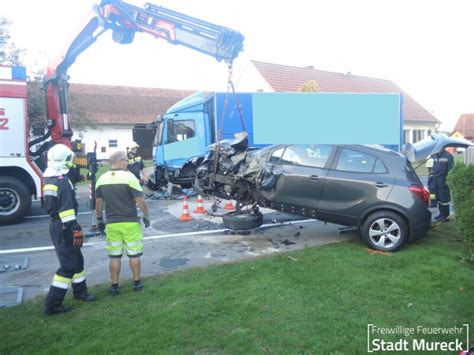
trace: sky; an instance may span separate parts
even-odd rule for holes
[[[317,69],[387,79],[394,82],[442,122],[441,129],[451,131],[462,113],[474,113],[474,55],[472,15],[474,11],[474,1],[470,0],[263,0],[162,0],[158,2],[154,3],[188,15],[240,31],[245,37],[244,50],[235,61],[236,68],[245,68],[251,60],[301,67],[312,66]],[[106,33],[89,49],[81,55],[69,71],[70,82],[109,85],[121,85],[218,91],[226,91],[227,67],[213,58],[183,47],[174,46],[145,34],[137,34],[134,43],[127,45],[113,43],[110,33]],[[57,56],[78,32],[94,2],[89,0],[0,0],[0,15],[12,19],[11,35],[16,44],[27,49],[26,65],[46,67],[48,60]],[[234,79],[238,90],[240,72],[236,70]],[[128,0],[134,5],[143,6],[146,1]]]

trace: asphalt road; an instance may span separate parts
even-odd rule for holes
[[[196,206],[196,199],[190,199],[189,204],[193,220],[188,222],[178,221],[182,211],[182,200],[147,200],[152,221],[151,228],[143,229],[145,249],[142,259],[142,273],[144,277],[173,271],[189,267],[200,267],[212,264],[232,261],[285,251],[293,250],[356,238],[355,234],[338,235],[337,231],[340,226],[329,224],[314,220],[302,220],[294,216],[264,209],[264,226],[246,235],[235,234],[225,230],[222,224],[222,218],[209,215],[199,215],[192,213]],[[23,287],[25,299],[46,293],[54,273],[58,266],[57,258],[51,243],[48,230],[49,218],[37,203],[32,208],[31,215],[20,224],[5,226],[0,226],[0,287],[5,286]],[[90,284],[109,283],[108,262],[104,236],[86,238],[86,243],[82,249],[85,259],[87,277]],[[80,207],[78,219],[85,231],[89,229],[91,221],[91,215],[87,208],[87,187],[80,187],[78,194]],[[126,256],[124,257],[121,278],[126,279],[131,277]],[[27,258],[29,264],[26,269],[15,267],[23,264]],[[205,210],[210,210],[211,201],[204,201]],[[217,214],[226,212],[220,209]],[[10,266],[6,271],[4,265]]]

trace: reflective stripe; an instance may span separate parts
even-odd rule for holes
[[[449,206],[450,202],[444,202],[446,203],[440,202],[439,203],[439,204],[445,206]]]
[[[65,289],[67,290],[69,286],[69,284],[67,283],[63,283],[56,281],[53,280],[52,285],[53,286],[58,288]]]
[[[139,246],[143,246],[143,243],[141,242],[129,242],[127,243],[126,241],[125,245],[128,247]]]
[[[127,248],[127,255],[133,255],[140,254],[144,251],[142,250],[128,250]]]
[[[59,217],[61,218],[66,217],[71,215],[75,215],[75,213],[74,209],[70,209],[68,210],[64,210],[66,211],[59,212]]]
[[[51,190],[49,191],[56,191],[57,193],[58,188],[59,187],[53,184],[46,184],[45,186],[44,184],[43,191]]]
[[[44,196],[52,196],[57,197],[57,193],[56,191],[46,190],[44,192]]]
[[[74,215],[70,215],[72,216],[66,216],[68,217],[61,218],[62,223],[65,223],[71,221],[76,220],[76,216]]]
[[[84,281],[85,279],[85,272],[83,271],[79,273],[73,275],[72,283],[79,283]]]
[[[53,278],[52,285],[52,286],[63,289],[68,289],[70,282],[71,284],[71,279],[55,274]]]
[[[122,249],[118,249],[120,250],[109,250],[109,255],[122,255]]]
[[[123,243],[119,241],[120,242],[110,242],[108,241],[107,243],[108,245],[113,247],[122,246],[123,244]]]
[[[123,184],[127,185],[135,190],[142,191],[142,189],[137,178],[131,172],[122,170],[111,170],[101,175],[96,184],[96,190],[101,186],[110,185],[114,185]]]
[[[59,217],[60,217],[62,222],[65,223],[76,219],[75,212],[75,210],[74,209],[70,209],[65,211],[59,212]]]

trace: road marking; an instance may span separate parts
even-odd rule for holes
[[[222,233],[230,230],[227,229],[219,229],[215,230],[211,230],[198,232],[193,232],[179,233],[159,235],[144,237],[143,240],[148,240],[161,239],[175,237],[181,237],[203,235]],[[44,247],[24,248],[18,249],[14,249],[0,250],[0,254],[9,254],[30,252],[50,250],[54,250],[54,246],[46,246]],[[263,229],[281,226],[284,225],[301,224],[318,221],[314,219],[309,219],[307,220],[290,221],[279,223],[264,224],[258,228]],[[92,242],[84,243],[83,247],[104,245],[106,241],[102,241],[98,242]]]
[[[39,215],[37,216],[28,216],[24,217],[25,219],[40,218],[51,217],[48,215]],[[89,214],[92,212],[88,211],[90,212],[81,212],[77,213],[78,215],[85,214]]]

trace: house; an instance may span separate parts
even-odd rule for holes
[[[124,150],[133,143],[133,128],[135,124],[147,124],[153,122],[158,115],[162,114],[170,107],[180,100],[194,93],[196,91],[136,87],[81,84],[71,83],[69,87],[69,106],[75,106],[75,110],[82,113],[91,124],[83,129],[76,129],[73,139],[81,138],[87,152],[93,151],[96,142],[98,159],[107,159],[110,154],[117,150]],[[150,158],[151,148],[146,153],[146,158]],[[71,124],[74,125],[74,116],[71,116]]]
[[[250,65],[245,68],[238,85],[240,91],[285,92],[291,92],[300,91],[300,86],[311,82],[316,83],[319,92],[377,93],[401,93],[403,97],[404,142],[413,143],[435,132],[440,121],[393,82],[389,80],[354,75],[350,73],[345,74],[319,70],[312,67],[297,67],[252,60]]]
[[[467,113],[465,114],[461,114],[461,115],[458,120],[453,131],[453,133],[458,132],[466,139],[471,141],[474,142],[474,113],[469,114]]]

